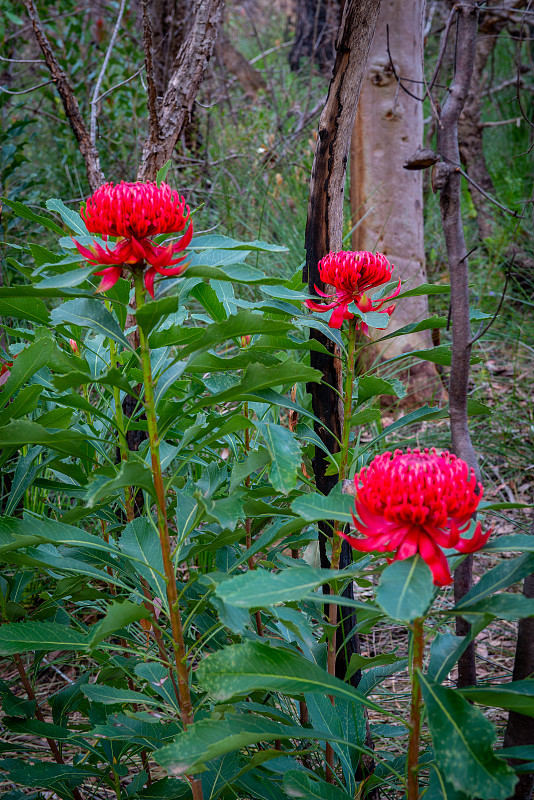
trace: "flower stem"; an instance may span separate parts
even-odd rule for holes
[[[159,450],[160,445],[154,396],[152,371],[149,347],[144,331],[138,326],[144,387],[144,405],[146,414],[154,484],[156,497],[157,519],[165,577],[174,651],[177,673],[182,723],[185,729],[193,723],[193,715],[189,682],[189,673],[186,660],[186,653],[180,614],[175,571],[171,556],[171,547],[165,501],[165,495]],[[137,310],[144,306],[144,289],[142,272],[136,272],[134,278]],[[202,787],[200,781],[190,778],[191,786],[194,800],[203,800]]]
[[[352,397],[354,381],[357,323],[357,319],[351,319],[349,323],[348,338],[348,354],[343,403],[344,412],[343,427],[339,467],[339,480],[343,482],[347,473],[352,410]],[[338,610],[336,605],[332,603],[329,607],[328,616],[331,629],[331,637],[328,642],[327,661],[327,669],[329,674],[335,676],[336,668],[336,648],[337,640],[336,631]],[[335,521],[332,542],[331,570],[338,570],[341,556],[342,538],[335,533],[343,524]],[[331,745],[327,743],[326,748],[326,760],[327,764],[326,775],[327,782],[334,783],[333,763],[334,755]]]
[[[419,800],[418,770],[419,750],[421,719],[421,691],[417,675],[417,671],[422,669],[424,645],[423,632],[423,618],[419,618],[414,621],[412,628],[412,658],[411,681],[412,686],[411,699],[410,724],[411,728],[409,741],[407,765],[407,800]]]
[[[252,535],[251,537],[252,521],[248,516],[245,520],[246,544],[247,551],[251,549],[252,543]],[[255,613],[255,620],[257,632],[259,636],[263,636],[263,631],[262,627],[261,614],[258,609]],[[244,439],[245,452],[247,457],[250,449],[250,432],[249,428],[245,428]],[[248,403],[246,400],[244,403],[243,415],[248,421],[249,417],[249,410]],[[252,555],[247,560],[249,570],[255,569],[255,566]],[[245,479],[245,484],[248,489],[251,483],[250,476],[249,474]]]
[[[125,430],[124,416],[122,406],[120,399],[120,388],[114,385],[113,389],[115,410],[115,419],[117,428],[121,461],[125,463],[128,459],[128,445]],[[124,487],[125,501],[125,505],[127,521],[130,522],[134,519],[134,511],[131,488],[130,486]],[[114,341],[110,338],[109,342],[110,352],[110,363],[112,368],[117,368],[117,361],[116,346]]]

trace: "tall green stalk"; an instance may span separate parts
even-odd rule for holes
[[[417,674],[422,668],[424,647],[423,624],[423,618],[419,618],[414,621],[412,628],[412,639],[411,696],[410,729],[407,764],[407,800],[419,800],[418,766],[421,719],[421,691]]]
[[[350,434],[351,429],[350,422],[352,414],[352,399],[354,379],[356,347],[357,319],[353,318],[349,321],[347,371],[346,371],[343,402],[343,429],[341,445],[339,468],[339,480],[343,481],[347,475]],[[330,603],[328,615],[332,634],[328,643],[327,660],[327,671],[335,677],[336,655],[336,643],[337,605]],[[332,542],[331,570],[339,570],[341,550],[343,539],[335,533],[341,527],[342,523],[335,521]],[[326,758],[327,764],[326,777],[328,782],[334,783],[333,763],[334,757],[332,746],[327,743],[326,748]]]
[[[149,346],[143,330],[139,325],[139,335],[144,388],[144,406],[146,414],[152,469],[156,498],[157,520],[165,577],[167,598],[169,607],[173,645],[178,681],[181,717],[185,729],[194,722],[189,682],[189,674],[179,606],[176,577],[171,555],[171,544],[170,540],[160,456],[160,445],[154,396],[154,390]],[[134,274],[136,302],[138,311],[144,304],[144,294],[143,275],[141,271]],[[190,778],[191,786],[194,800],[203,800],[202,786],[199,780]]]
[[[121,461],[125,463],[128,459],[128,447],[123,410],[120,398],[120,390],[118,386],[113,387],[115,414],[115,419],[118,435]],[[125,501],[125,505],[127,521],[130,522],[134,519],[134,510],[131,486],[124,487]],[[112,368],[117,368],[117,359],[116,346],[114,341],[110,338],[109,342],[110,352],[110,363]]]

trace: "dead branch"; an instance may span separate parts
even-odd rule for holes
[[[48,85],[55,82],[53,79],[49,80],[24,90],[18,91],[13,91],[9,90],[4,87],[0,87],[0,92],[2,92],[11,95],[21,95],[26,94]]]
[[[318,261],[331,250],[338,251],[342,249],[343,206],[346,169],[353,127],[363,78],[380,8],[380,0],[350,0],[345,5],[336,45],[336,57],[326,102],[319,121],[317,142],[311,177],[305,238],[306,260],[302,276],[313,294],[315,285],[321,289],[326,288],[318,273]],[[317,330],[311,330],[310,336],[325,347],[329,353],[311,351],[311,365],[322,372],[322,384],[308,384],[314,413],[322,422],[314,428],[328,450],[333,454],[339,450],[343,421],[343,411],[340,403],[341,391],[341,362],[339,348],[329,339]],[[346,639],[346,647],[339,647],[339,655],[336,661],[336,673],[343,679],[351,652],[358,651],[358,640],[349,634],[354,628],[354,617],[350,608],[340,607],[338,638],[339,645]],[[326,476],[328,463],[321,448],[316,447],[313,465],[317,489],[326,495],[338,481],[338,475]],[[319,535],[321,567],[330,567],[326,549],[327,538],[333,534],[329,523],[319,523]],[[350,548],[342,548],[340,566],[346,566],[352,558]],[[372,772],[373,764],[365,762],[365,768]]]
[[[430,80],[427,91],[429,95],[439,75],[439,74],[445,53],[448,39],[451,27],[458,11],[456,3],[452,8],[450,12],[443,32],[441,37],[440,48],[433,74]]]
[[[458,172],[479,192],[489,201],[497,207],[506,213],[517,219],[520,215],[516,212],[506,207],[500,203],[487,192],[472,178],[463,170],[459,167],[457,167]]]
[[[149,141],[156,143],[158,139],[160,130],[159,124],[158,103],[154,64],[154,57],[152,27],[147,0],[141,0],[143,28],[143,46],[145,57],[145,64],[147,80],[147,105],[149,116]]]
[[[90,107],[91,107],[90,120],[90,136],[92,144],[96,144],[96,129],[98,113],[99,99],[99,94],[103,79],[118,35],[125,7],[126,0],[121,0],[116,22],[110,40],[102,65],[101,69],[94,87]]]
[[[77,140],[80,151],[84,159],[89,183],[93,192],[104,182],[104,176],[100,164],[99,153],[91,139],[89,131],[82,117],[77,100],[67,76],[61,67],[46,35],[35,5],[34,0],[23,0],[31,21],[36,38],[45,58],[46,64],[55,83],[63,105],[67,119]]]
[[[443,160],[435,166],[434,184],[440,191],[440,208],[449,264],[451,292],[452,354],[449,389],[450,405],[450,421],[453,452],[473,467],[478,477],[480,472],[468,425],[467,402],[471,347],[471,336],[469,312],[468,260],[461,215],[461,174],[454,165],[459,165],[458,122],[469,91],[475,59],[477,27],[477,9],[475,0],[462,0],[457,4],[457,37],[455,73],[437,127],[437,151]],[[458,685],[463,686],[476,684],[476,670],[474,646],[470,645],[459,661]],[[468,556],[455,573],[454,593],[457,602],[468,592],[472,582],[472,556]],[[471,628],[465,620],[458,618],[456,629],[458,635],[466,635]]]
[[[114,85],[104,92],[98,97],[98,101],[100,101],[107,96],[113,92],[117,89],[127,84],[142,73],[145,68],[144,65],[134,73],[124,80]]]
[[[160,107],[158,136],[154,142],[150,136],[146,141],[138,174],[138,180],[153,180],[157,172],[170,158],[179,137],[189,117],[208,62],[211,56],[217,35],[223,7],[225,0],[195,0],[194,23],[190,34],[179,50],[173,65],[171,77]]]

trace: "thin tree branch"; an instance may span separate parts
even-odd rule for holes
[[[159,115],[158,110],[158,100],[153,56],[154,54],[152,28],[147,0],[141,0],[143,28],[143,46],[145,57],[145,63],[147,82],[147,105],[149,117],[149,141],[156,143],[158,139],[160,131]]]
[[[41,59],[15,59],[4,57],[0,55],[0,61],[4,62],[17,63],[33,63],[44,64],[45,62]]]
[[[409,90],[402,84],[401,79],[398,75],[392,58],[390,50],[389,33],[389,25],[386,25],[386,48],[389,61],[393,74],[397,82],[397,86],[401,88],[404,92],[417,101],[420,102],[424,99],[416,95]]]
[[[279,51],[280,50],[287,47],[292,46],[293,42],[291,39],[291,41],[287,41],[266,50],[249,60],[248,62],[251,66],[266,56]]]
[[[61,67],[46,35],[35,5],[34,0],[23,0],[30,18],[37,41],[43,53],[48,68],[55,83],[63,105],[67,119],[77,140],[80,151],[84,159],[88,178],[92,191],[96,190],[105,180],[101,169],[98,151],[91,140],[89,131],[81,115],[78,103],[66,74]]]
[[[42,83],[21,91],[10,91],[4,87],[0,87],[0,92],[5,93],[11,95],[21,95],[26,94],[48,85],[54,83],[54,79],[51,79]]]
[[[435,166],[434,184],[440,191],[440,208],[449,264],[451,293],[450,306],[452,325],[452,354],[449,389],[452,450],[480,475],[476,454],[470,437],[467,412],[467,401],[471,348],[471,339],[469,305],[468,261],[461,215],[461,173],[456,165],[460,163],[458,141],[458,122],[469,91],[475,58],[477,27],[477,10],[475,0],[460,0],[455,7],[458,14],[456,30],[457,35],[454,77],[443,108],[437,132],[437,151],[443,160]],[[458,667],[458,685],[463,686],[476,684],[476,667],[474,647],[471,643],[460,659]],[[467,557],[455,572],[454,593],[458,603],[472,586],[472,555]],[[466,636],[471,626],[462,618],[457,618],[456,634]]]
[[[494,323],[498,316],[502,307],[505,298],[508,285],[512,272],[512,268],[515,257],[515,252],[506,271],[505,281],[497,309],[492,317],[485,327],[480,326],[479,330],[475,336],[471,339],[469,344],[471,346],[483,336],[490,328]]]
[[[515,218],[519,218],[520,215],[516,212],[509,209],[501,204],[496,200],[489,194],[473,179],[463,170],[459,166],[455,169],[470,183],[487,199],[492,203],[503,211],[509,214]]]
[[[428,93],[431,92],[438,77],[445,53],[451,27],[455,17],[458,12],[458,5],[455,3],[449,14],[441,39],[440,48],[433,74],[430,80],[428,88]]]
[[[143,66],[125,80],[118,83],[111,87],[100,95],[97,99],[99,103],[103,98],[104,98],[110,94],[117,89],[127,84],[142,73],[145,67]]]
[[[117,18],[111,37],[102,65],[101,69],[94,87],[90,107],[91,107],[90,122],[90,138],[93,145],[96,143],[96,128],[98,113],[99,94],[103,79],[118,35],[125,7],[126,0],[121,0]]]
[[[515,123],[517,127],[521,121],[521,117],[512,118],[503,120],[481,122],[480,124],[482,128],[492,127],[496,127]]]

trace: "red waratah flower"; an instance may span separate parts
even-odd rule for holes
[[[331,252],[319,262],[318,267],[321,280],[335,288],[336,294],[327,295],[315,286],[317,293],[326,298],[336,298],[332,303],[319,304],[312,300],[306,300],[308,309],[322,313],[334,309],[329,321],[329,327],[340,329],[344,319],[354,319],[354,314],[348,310],[349,303],[354,302],[362,313],[373,311],[389,315],[393,313],[395,303],[381,311],[382,306],[399,294],[401,283],[400,278],[396,290],[389,296],[373,301],[365,294],[369,289],[378,287],[390,280],[394,268],[382,254],[360,251],[354,252],[343,251],[336,253]],[[361,320],[356,327],[368,335],[368,325]]]
[[[91,233],[101,234],[106,243],[109,236],[119,237],[114,249],[94,242],[88,249],[75,241],[78,251],[90,263],[110,266],[96,273],[103,278],[97,290],[101,293],[111,288],[121,276],[122,268],[145,263],[150,265],[145,275],[145,285],[150,295],[154,298],[154,280],[157,273],[166,276],[180,275],[186,268],[185,255],[175,258],[176,254],[184,250],[191,242],[193,231],[189,208],[182,197],[165,183],[121,183],[117,185],[107,183],[100,187],[87,201],[81,215]],[[187,227],[185,234],[177,242],[159,246],[150,241],[152,236],[183,231]]]
[[[357,518],[353,513],[355,528],[367,538],[362,539],[339,533],[356,549],[363,552],[396,552],[395,560],[403,560],[418,553],[431,569],[435,585],[442,586],[450,584],[452,580],[447,560],[441,548],[453,548],[460,553],[473,553],[486,543],[491,531],[484,535],[478,521],[472,539],[463,539],[460,535],[466,532],[483,493],[482,485],[477,482],[474,471],[462,460],[447,451],[440,454],[433,450],[408,449],[405,453],[400,450],[379,455],[355,477]]]

